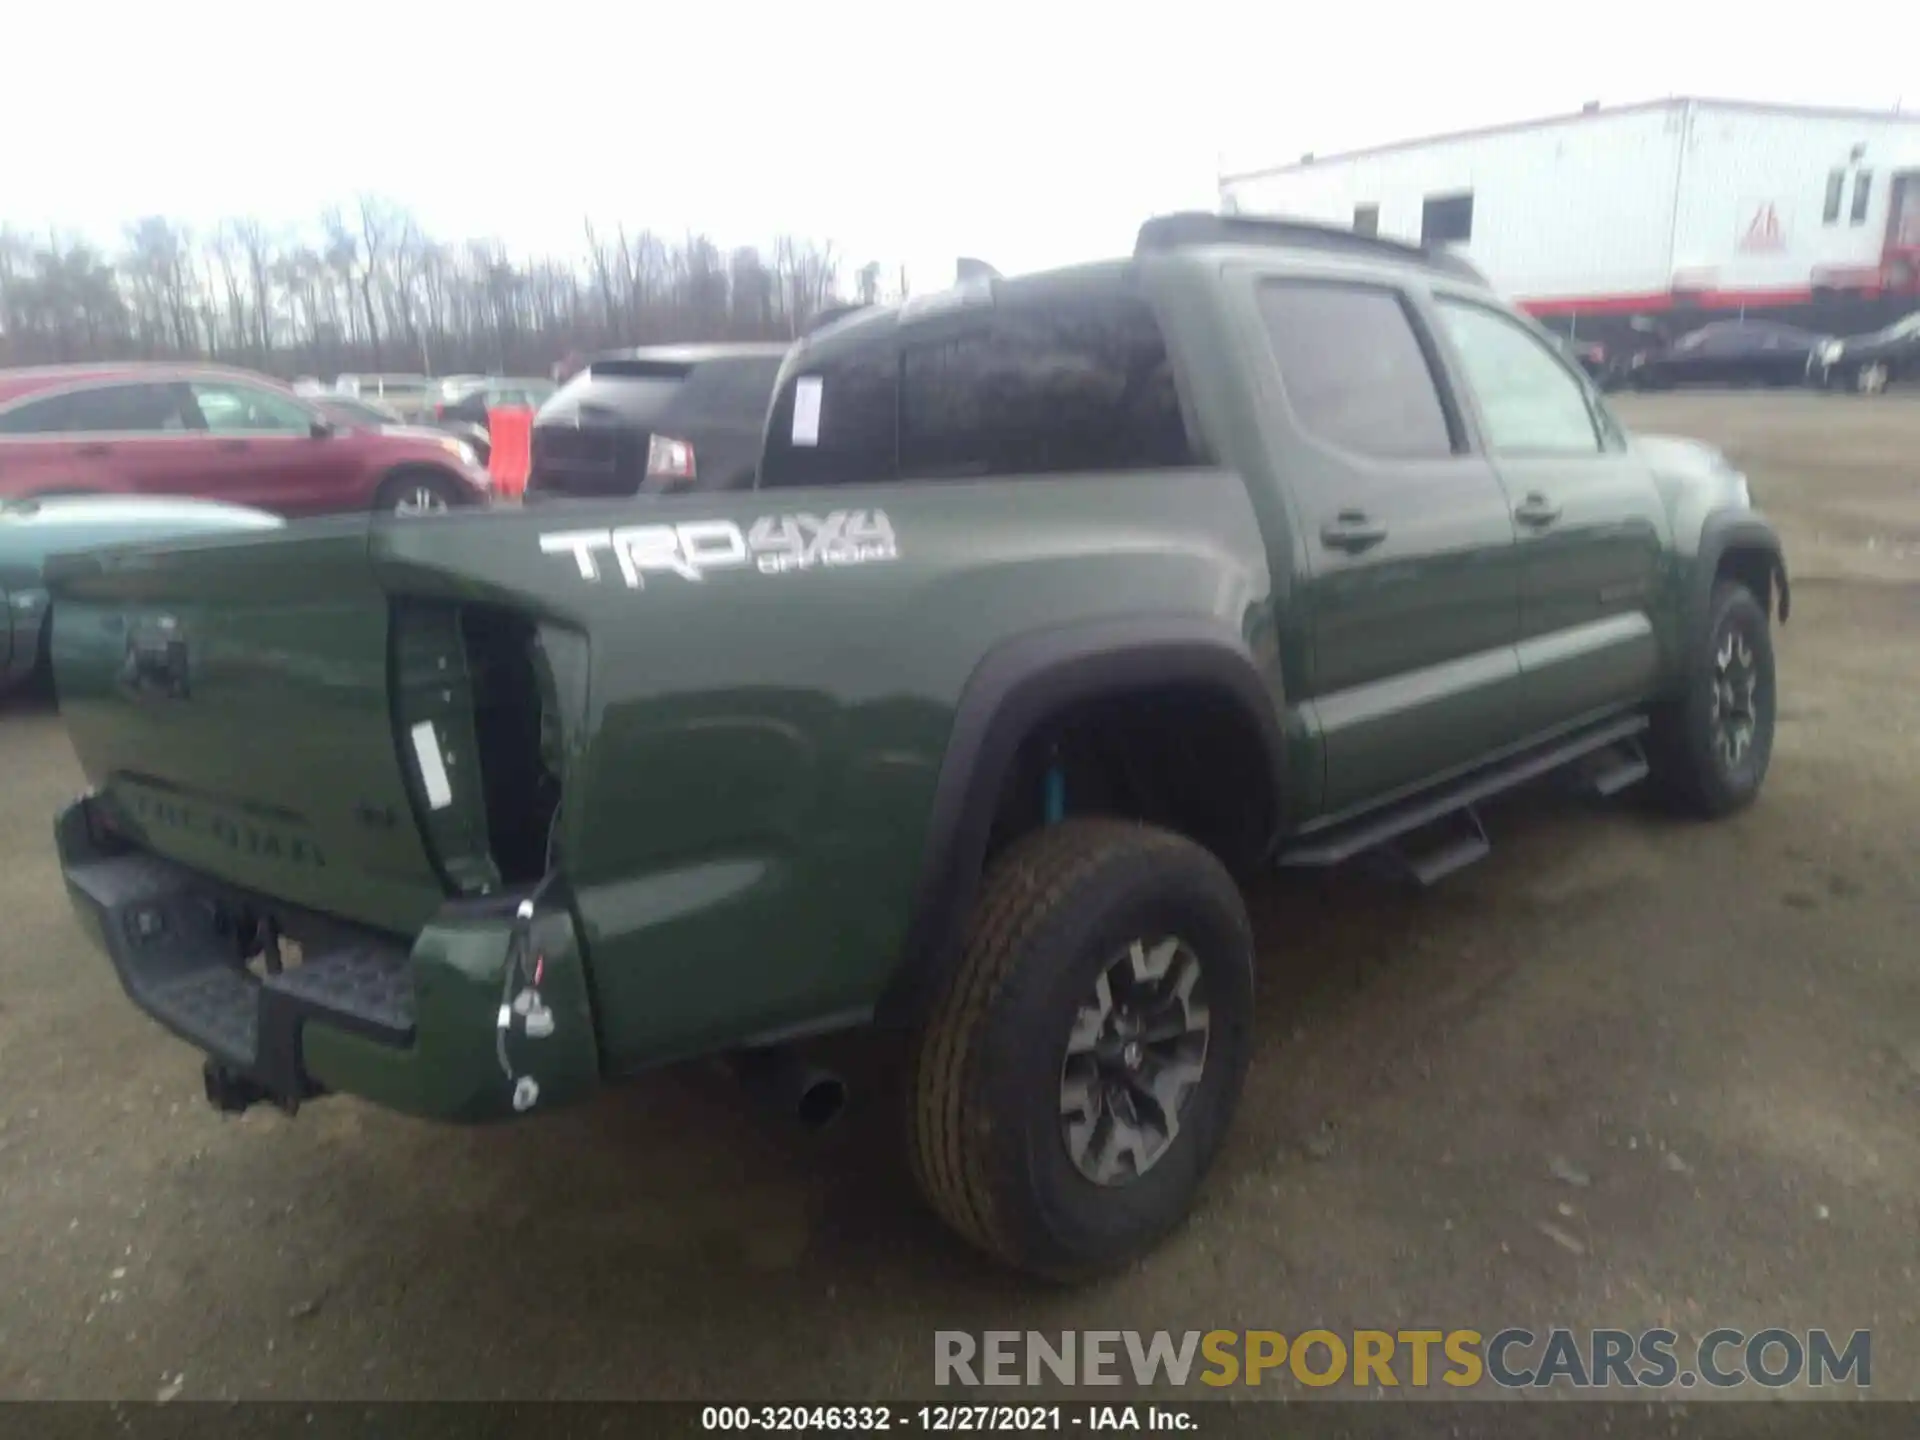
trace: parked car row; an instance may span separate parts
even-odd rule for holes
[[[302,377],[293,383],[294,392],[328,409],[351,408],[368,417],[378,415],[384,423],[421,424],[450,433],[471,446],[480,465],[487,465],[491,454],[490,415],[499,408],[538,409],[558,388],[545,378],[466,374],[435,378],[417,374],[348,374],[339,375],[330,387],[313,377]]]
[[[1687,385],[1792,385],[1804,382],[1810,354],[1825,338],[1785,324],[1764,320],[1733,320],[1710,323],[1682,335],[1668,344],[1633,355],[1628,363],[1627,379],[1632,388],[1646,390],[1671,388]]]
[[[487,502],[492,480],[471,444],[440,430],[394,423],[379,403],[352,396],[302,396],[264,376],[225,367],[144,363],[47,367],[0,371],[0,500],[83,494],[187,496],[251,507],[288,517],[371,509],[409,515]]]
[[[528,502],[750,487],[775,377],[788,346],[777,342],[648,347],[609,352],[585,361],[561,387],[545,379],[478,375],[346,374],[328,387],[309,377],[287,387],[258,374],[216,366],[140,364],[50,367],[0,372],[0,499],[86,494],[191,496],[290,517],[362,508],[414,515],[490,499],[491,414],[505,406],[533,409]],[[1875,394],[1920,373],[1920,310],[1879,331],[1834,338],[1763,318],[1716,321],[1627,355],[1591,340],[1561,339],[1562,351],[1604,387],[1656,390],[1695,385],[1802,385]]]
[[[1708,323],[1670,340],[1622,355],[1594,342],[1563,340],[1563,349],[1607,389],[1657,390],[1698,385],[1812,386],[1877,394],[1898,382],[1920,375],[1920,310],[1881,330],[1853,337],[1833,337],[1768,319],[1737,319]]]
[[[489,500],[490,418],[503,407],[534,410],[527,499],[543,500],[742,488],[751,485],[776,374],[788,347],[780,342],[649,347],[605,353],[580,365],[562,388],[545,379],[493,376],[345,375],[329,386],[307,376],[289,386],[252,372],[213,365],[138,363],[62,366],[0,371],[0,501],[95,495],[190,497],[294,517],[368,509],[415,515]]]
[[[1824,389],[1853,389],[1866,394],[1879,394],[1897,380],[1910,380],[1920,375],[1920,310],[1889,326],[1866,335],[1826,340],[1816,347],[1809,361],[1809,378]]]
[[[481,464],[486,465],[492,456],[491,417],[497,409],[522,408],[537,411],[555,392],[557,387],[549,380],[526,377],[459,375],[436,381],[428,394],[419,418],[426,423],[463,439],[474,448]]]
[[[408,421],[417,418],[425,408],[434,382],[425,375],[403,374],[378,374],[374,375],[342,374],[335,379],[333,393],[346,397],[375,401]]]

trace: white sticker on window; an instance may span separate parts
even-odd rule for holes
[[[412,727],[410,734],[431,809],[438,810],[451,804],[453,796],[434,726],[430,721],[419,723]]]
[[[817,376],[804,376],[795,385],[791,443],[796,446],[818,446],[823,387],[823,380]]]

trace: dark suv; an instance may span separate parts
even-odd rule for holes
[[[595,357],[540,409],[533,431],[526,500],[632,496],[643,493],[733,490],[751,487],[776,374],[788,347],[781,343],[733,343],[633,349]]]

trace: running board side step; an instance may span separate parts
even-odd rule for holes
[[[1452,838],[1443,838],[1424,850],[1412,851],[1397,841],[1388,842],[1383,849],[1409,878],[1422,887],[1428,887],[1486,857],[1491,849],[1490,839],[1476,809],[1469,804],[1430,827],[1436,829],[1452,828],[1455,832]]]
[[[1592,755],[1582,776],[1585,786],[1602,798],[1610,797],[1647,777],[1651,767],[1638,738],[1634,737]]]
[[[1281,853],[1278,864],[1292,868],[1332,867],[1369,852],[1384,851],[1417,883],[1428,886],[1489,854],[1490,841],[1476,809],[1478,802],[1583,762],[1580,775],[1583,787],[1608,797],[1645,777],[1650,771],[1639,741],[1649,724],[1644,714],[1617,717],[1541,747],[1528,750],[1378,810],[1305,833]],[[1445,821],[1455,822],[1456,835],[1414,856],[1392,843]]]

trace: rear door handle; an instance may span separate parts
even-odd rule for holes
[[[74,453],[80,457],[93,458],[101,458],[111,453],[108,445],[104,443],[93,443],[79,446]]]
[[[1353,553],[1367,549],[1382,542],[1389,535],[1386,527],[1372,520],[1363,512],[1355,510],[1342,510],[1334,519],[1324,523],[1320,533],[1323,543],[1329,547]]]
[[[1543,495],[1531,492],[1514,511],[1515,519],[1526,525],[1542,528],[1552,525],[1562,515],[1561,507],[1553,504]]]

